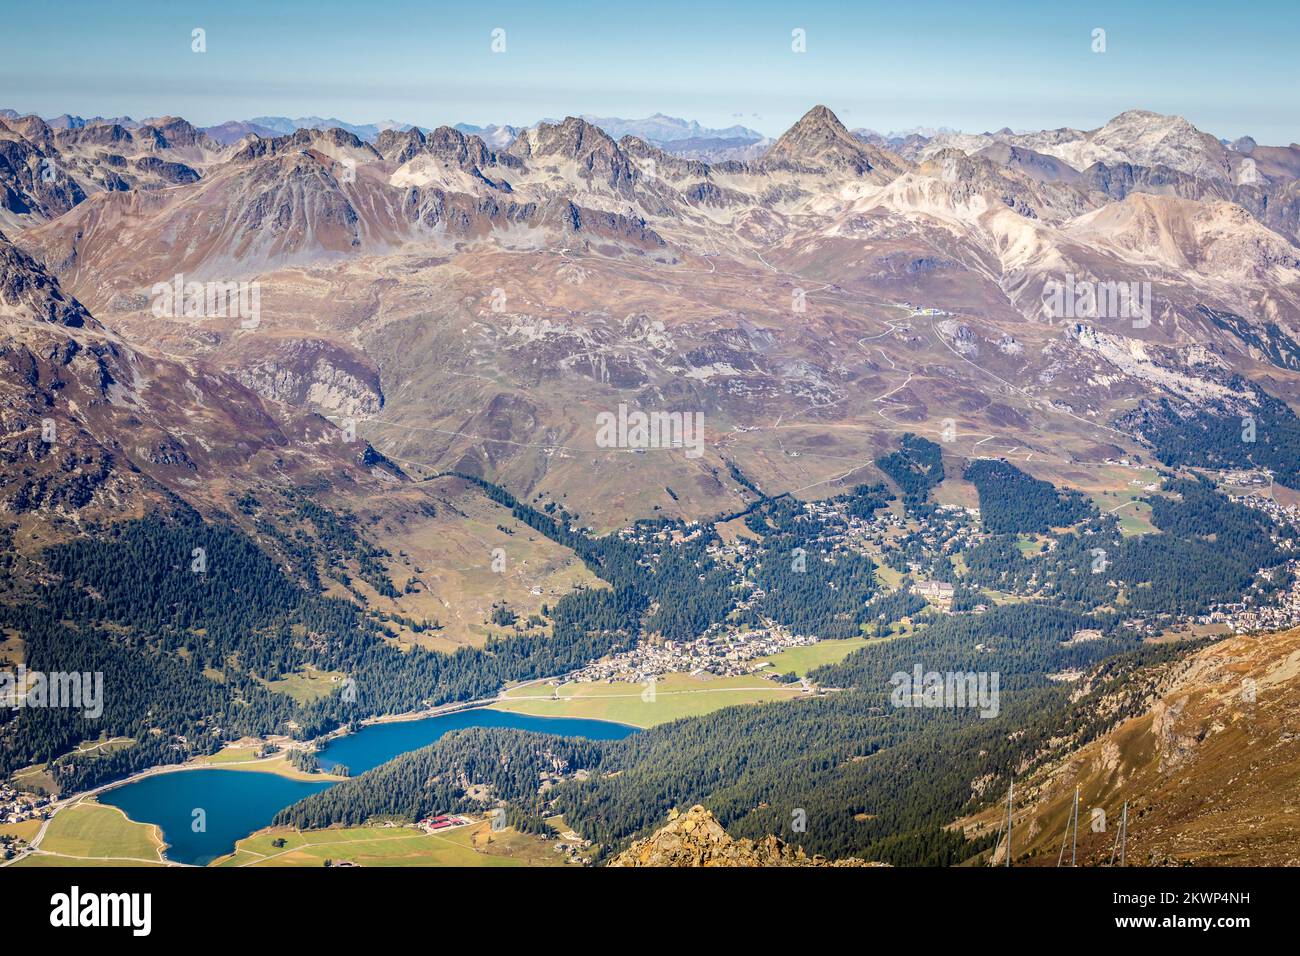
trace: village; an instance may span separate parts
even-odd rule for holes
[[[817,638],[804,635],[792,635],[778,627],[705,635],[690,641],[644,641],[631,650],[608,656],[566,675],[563,682],[618,682],[641,683],[672,673],[685,673],[698,677],[706,674],[718,677],[741,676],[763,669],[763,665],[754,663],[756,659],[768,656],[789,648],[816,643]]]
[[[7,783],[0,783],[0,823],[15,824],[34,819],[42,819],[47,815],[49,801],[47,797],[32,793],[17,790]]]
[[[802,501],[804,516],[819,529],[807,539],[813,561],[818,551],[823,561],[838,551],[852,550],[889,563],[904,574],[925,570],[936,554],[953,554],[978,537],[978,511],[957,506],[939,506],[928,516],[909,518],[886,508],[867,518],[851,514],[835,499]],[[762,627],[717,626],[690,641],[646,640],[633,648],[598,660],[564,676],[563,682],[614,682],[643,683],[673,673],[719,677],[745,676],[762,670],[769,666],[762,659],[790,648],[815,644],[821,635],[793,633],[767,620]],[[745,611],[758,606],[765,593],[743,574],[749,564],[763,556],[762,542],[738,537],[729,542],[712,544],[705,550],[710,556],[736,567],[741,573],[736,589],[744,594],[737,599],[734,610]],[[938,610],[947,610],[953,598],[953,584],[923,579],[908,585],[913,593],[923,597]],[[648,536],[678,544],[696,539],[705,529],[691,521],[684,530],[654,531]],[[628,527],[620,533],[624,538],[646,540],[645,530]]]
[[[1276,591],[1263,600],[1258,583],[1238,602],[1219,606],[1198,618],[1198,623],[1225,625],[1234,633],[1268,630],[1286,630],[1300,625],[1300,560],[1291,560],[1275,569],[1261,573],[1270,581],[1278,580],[1279,575],[1289,578],[1289,585],[1283,590]],[[1233,497],[1235,501],[1265,513],[1279,525],[1277,538],[1283,546],[1290,546],[1300,540],[1300,506],[1281,504],[1272,498],[1249,494]],[[1242,480],[1236,483],[1247,485],[1258,483]]]
[[[20,791],[6,783],[0,783],[0,825],[10,825],[47,819],[51,813],[49,797]],[[24,849],[25,842],[13,836],[0,836],[0,861],[10,860]]]

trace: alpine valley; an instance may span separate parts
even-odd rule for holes
[[[1014,865],[1053,864],[1073,811],[1123,816],[1128,860],[1169,865],[1300,863],[1294,768],[1300,763],[1300,419],[1300,147],[1221,140],[1178,117],[1131,109],[1094,130],[877,133],[847,126],[820,104],[777,138],[672,118],[569,117],[521,128],[258,116],[201,129],[176,116],[137,120],[0,114],[0,672],[0,856],[17,867],[92,860],[173,865],[174,824],[112,809],[198,773],[276,775],[275,786],[241,788],[249,827],[193,857],[218,864],[941,865],[1005,863],[1009,817]],[[61,675],[102,674],[102,708],[47,706]],[[1115,827],[1083,839],[1085,863],[1110,857]]]

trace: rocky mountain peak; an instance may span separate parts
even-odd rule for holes
[[[230,161],[237,162],[315,150],[331,156],[348,156],[359,162],[367,162],[381,158],[377,150],[350,132],[335,127],[326,129],[299,128],[291,134],[269,138],[263,138],[251,135],[243,140],[241,147],[230,156]]]
[[[580,118],[571,116],[558,123],[540,123],[517,138],[509,151],[522,158],[548,156],[557,156],[577,160],[583,160],[594,152],[606,152],[617,151],[618,147],[612,138],[601,128]]]
[[[892,174],[900,173],[904,167],[884,151],[855,137],[829,108],[819,104],[811,109],[776,141],[763,157],[762,165],[771,168],[814,169],[820,168],[850,171],[860,176],[880,168]]]
[[[853,136],[831,110],[823,105],[817,105],[811,109],[776,141],[765,156],[765,161],[783,161],[787,162],[821,160],[837,156],[855,155],[859,153],[863,144]]]
[[[185,119],[172,116],[165,116],[146,120],[139,131],[146,136],[149,131],[157,131],[166,147],[192,146],[197,145],[217,149],[220,144],[212,141]]]
[[[375,148],[384,158],[400,164],[408,161],[423,150],[426,142],[425,137],[418,127],[412,127],[406,130],[388,129],[380,132],[375,141]]]
[[[667,824],[648,838],[635,842],[608,865],[618,867],[792,867],[815,866],[872,866],[855,857],[831,862],[820,856],[808,857],[802,848],[792,847],[773,835],[756,842],[748,839],[735,840],[705,807],[696,804],[684,813],[674,810],[670,812]]]
[[[1129,110],[1115,117],[1089,137],[1099,160],[1107,150],[1144,166],[1167,166],[1204,179],[1227,179],[1230,172],[1222,144],[1212,136],[1203,132],[1181,116],[1161,114],[1146,110]]]
[[[47,148],[52,147],[54,142],[52,129],[40,117],[33,115],[27,115],[6,119],[6,126],[34,144]]]
[[[448,126],[442,126],[430,132],[425,141],[425,150],[443,161],[467,170],[492,164],[496,161],[495,155],[479,136],[465,133]]]
[[[622,191],[628,191],[638,179],[638,173],[634,163],[604,130],[580,118],[569,116],[559,124],[541,123],[518,136],[507,151],[498,155],[503,158],[511,157],[528,162],[541,162],[567,160],[575,162],[584,174],[604,181],[612,188]]]

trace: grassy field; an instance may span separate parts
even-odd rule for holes
[[[629,683],[580,683],[566,685],[560,689],[558,699],[552,699],[553,685],[536,684],[515,688],[507,693],[508,700],[491,705],[495,709],[546,717],[575,717],[610,720],[645,728],[683,717],[703,715],[731,705],[760,703],[800,697],[800,685],[781,685],[758,675],[707,679],[672,673],[663,677],[656,683],[652,700],[643,700],[644,685]]]
[[[850,638],[839,640],[824,640],[812,645],[791,648],[774,655],[760,659],[771,663],[773,672],[783,674],[792,672],[801,677],[805,676],[810,670],[823,665],[838,662],[850,653],[867,644],[867,638]]]
[[[340,672],[319,671],[309,666],[302,670],[279,680],[262,682],[271,691],[285,694],[300,704],[307,704],[314,700],[325,697],[338,688],[340,681],[346,676]]]
[[[14,785],[20,789],[30,792],[43,792],[56,798],[59,794],[59,788],[52,774],[47,771],[47,765],[43,763],[23,768],[13,773],[11,779]],[[80,756],[95,756],[112,753],[135,745],[135,739],[128,737],[115,737],[92,741],[84,741],[76,746],[75,751]]]
[[[43,821],[35,819],[14,823],[0,823],[0,836],[13,837],[29,842],[38,832]]]
[[[1021,533],[1017,535],[1016,546],[1022,556],[1029,558],[1037,556],[1042,553],[1042,544],[1048,540],[1047,536]]]
[[[960,478],[960,467],[955,467],[950,470],[946,469],[947,478],[933,491],[933,498],[938,504],[955,505],[965,508],[978,508],[978,495],[973,484]]]
[[[1083,490],[1089,493],[1095,506],[1102,512],[1114,514],[1119,521],[1122,532],[1127,535],[1159,533],[1149,520],[1151,507],[1138,499],[1148,496],[1156,492],[1146,490],[1148,485],[1160,486],[1160,478],[1156,471],[1146,468],[1125,469],[1113,467],[1102,471],[1098,478],[1099,487],[1088,487]]]
[[[890,590],[897,590],[900,586],[903,574],[895,569],[885,564],[879,555],[873,553],[872,558],[877,564],[875,572],[876,578]]]
[[[18,788],[32,792],[43,792],[58,797],[59,790],[53,775],[47,771],[45,762],[24,768],[14,772],[11,779]]]
[[[119,751],[134,746],[136,741],[130,737],[116,737],[107,739],[81,742],[74,750],[79,755],[88,755],[107,754]]]
[[[83,801],[64,808],[53,817],[39,848],[41,852],[25,859],[16,865],[23,866],[106,865],[163,865],[161,852],[163,841],[156,826],[131,822],[119,809],[88,801]]]
[[[1151,510],[1149,505],[1143,502],[1136,501],[1131,504],[1123,507],[1116,512],[1122,533],[1126,535],[1136,535],[1158,533],[1158,529],[1150,522]]]
[[[234,853],[216,861],[211,865],[226,867],[255,866],[320,867],[327,860],[355,862],[363,866],[492,866],[561,865],[562,861],[547,842],[537,837],[509,830],[493,833],[487,821],[439,834],[427,834],[410,827],[366,827],[303,831],[281,828],[265,830],[238,842]],[[277,838],[285,841],[283,848],[271,845]]]
[[[759,541],[759,536],[748,528],[743,518],[738,518],[730,521],[721,523],[716,526],[716,530],[725,543],[729,545],[734,543],[738,540],[743,541]]]
[[[25,645],[19,633],[9,628],[0,630],[0,661],[7,660],[13,665],[23,664],[25,653]]]
[[[487,499],[482,491],[453,478],[434,480],[402,507],[402,495],[376,505],[377,510],[360,509],[359,516],[393,556],[385,562],[400,596],[395,600],[380,596],[357,578],[353,583],[368,599],[368,606],[417,620],[438,621],[442,629],[416,633],[396,623],[388,625],[399,633],[399,643],[450,652],[464,645],[482,646],[489,635],[502,629],[489,623],[494,603],[505,602],[523,621],[577,587],[606,587],[571,551],[555,543],[515,518],[509,510]],[[421,505],[432,491],[437,507],[437,516],[428,516]],[[503,563],[494,565],[494,555],[499,555]]]
[[[193,762],[213,766],[220,766],[232,763],[240,763],[249,762],[257,759],[258,748],[254,747],[229,745],[214,754],[197,757]]]
[[[1102,512],[1113,514],[1119,522],[1122,533],[1128,535],[1158,533],[1158,529],[1150,522],[1151,509],[1149,505],[1138,499],[1137,494],[1150,494],[1145,492],[1133,492],[1128,490],[1092,495],[1093,504]]]
[[[983,588],[983,594],[996,605],[1000,606],[1008,604],[1027,603],[1030,599],[1026,597],[1012,593],[988,588]]]

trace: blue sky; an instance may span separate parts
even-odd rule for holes
[[[944,125],[971,131],[1000,128],[1094,127],[1127,108],[1182,114],[1204,130],[1229,138],[1248,133],[1265,143],[1300,142],[1300,3],[1094,2],[1078,4],[858,0],[854,2],[580,2],[576,0],[513,2],[225,0],[221,3],[53,1],[6,4],[0,48],[0,105],[47,115],[181,115],[201,125],[258,115],[323,115],[360,123],[391,118],[427,126],[453,122],[530,124],[541,118],[583,113],[639,117],[658,111],[719,127],[739,123],[776,135],[815,103],[827,104],[850,126],[887,130]],[[206,29],[207,53],[191,53],[191,30]],[[807,30],[807,53],[791,52],[793,28]],[[490,49],[493,28],[505,29],[506,51],[495,55]],[[1092,30],[1106,29],[1106,53],[1092,53]]]

